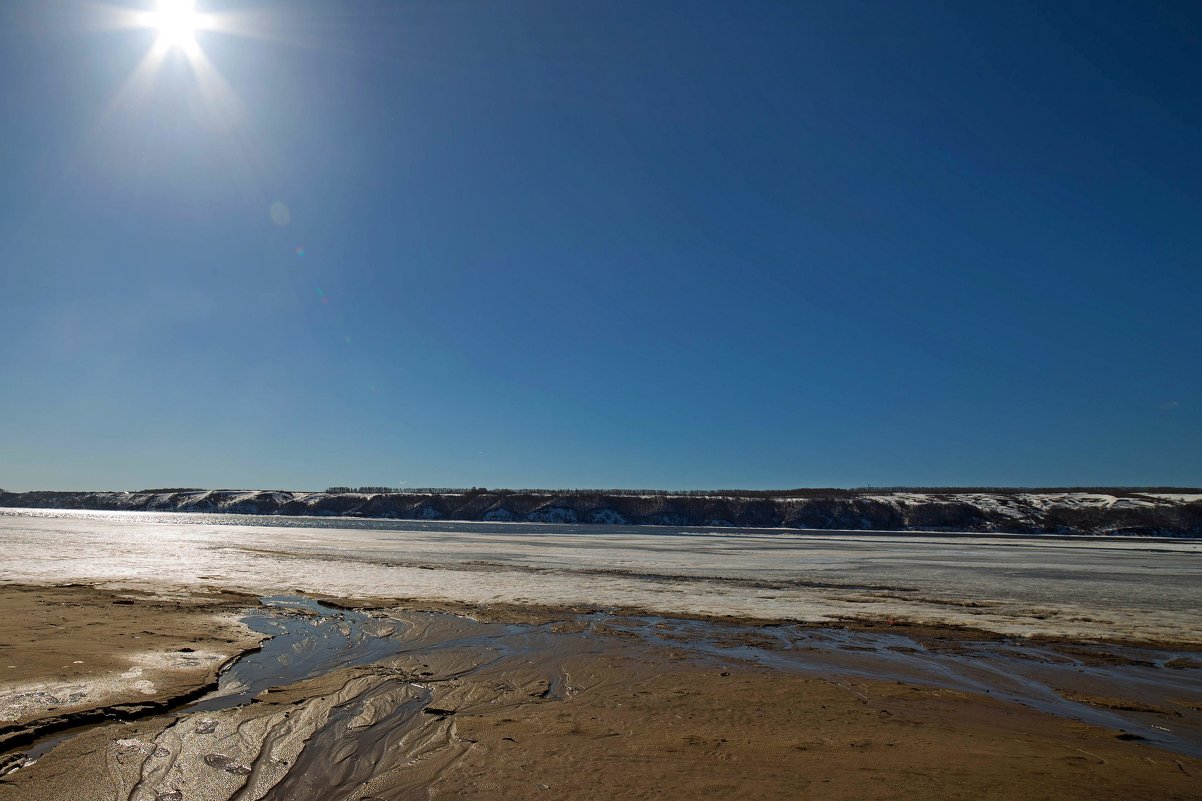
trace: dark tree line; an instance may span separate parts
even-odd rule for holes
[[[972,494],[995,494],[999,495],[1030,494],[1081,493],[1105,494],[1121,497],[1150,493],[1174,493],[1189,494],[1202,493],[1200,488],[1164,487],[963,487],[952,486],[932,487],[911,487],[897,486],[841,488],[803,488],[771,490],[725,489],[691,489],[687,490],[598,488],[557,489],[549,488],[490,489],[485,487],[453,488],[441,487],[331,486],[324,491],[329,494],[467,495],[489,494],[496,496],[519,495],[566,497],[653,497],[770,499],[853,498],[869,495],[888,495],[904,493],[919,493],[943,495]],[[157,492],[180,491],[186,490],[146,490]]]

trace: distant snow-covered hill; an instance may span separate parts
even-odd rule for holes
[[[129,492],[0,492],[0,507],[372,517],[377,518],[636,525],[776,527],[884,531],[952,531],[1044,534],[1109,534],[1202,537],[1202,490],[1164,491],[1116,490],[989,490],[803,490],[774,492],[738,491],[695,492],[552,490],[447,490],[388,492],[310,492],[267,490],[204,490],[182,489]]]

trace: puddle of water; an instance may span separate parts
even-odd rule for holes
[[[408,625],[400,621],[377,619],[356,611],[337,609],[313,600],[294,596],[273,596],[260,599],[264,607],[245,616],[242,621],[254,631],[269,635],[258,650],[243,655],[222,672],[217,689],[211,694],[184,707],[183,712],[212,712],[248,703],[265,690],[312,678],[343,668],[374,663],[405,650],[406,642],[398,637]]]

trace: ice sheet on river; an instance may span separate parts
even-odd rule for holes
[[[768,533],[752,530],[661,529],[611,533],[568,526],[337,520],[335,525],[298,518],[272,521],[273,525],[231,525],[228,515],[30,511],[0,515],[0,549],[6,555],[0,579],[11,582],[57,583],[89,580],[128,585],[207,585],[266,594],[296,591],[333,596],[441,600],[474,604],[511,603],[637,608],[661,612],[822,621],[847,617],[872,617],[963,624],[1007,633],[1202,641],[1197,621],[1202,613],[1202,543],[1192,541],[1020,539],[974,535],[964,537],[838,533]]]

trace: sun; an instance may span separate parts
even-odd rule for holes
[[[149,15],[150,26],[157,30],[160,44],[175,47],[186,47],[193,42],[200,21],[195,9],[195,0],[157,0],[156,10]]]

